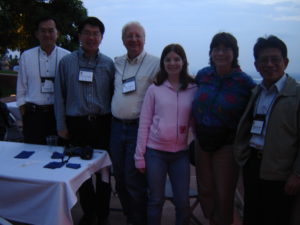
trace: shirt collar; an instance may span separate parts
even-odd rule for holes
[[[143,49],[142,53],[133,59],[129,59],[128,55],[126,55],[126,59],[129,64],[137,64],[141,63],[141,62],[143,59],[146,53]]]
[[[273,90],[274,88],[278,91],[276,92],[281,92],[284,86],[287,79],[287,75],[285,73],[278,81],[269,88],[269,90]],[[260,84],[260,87],[264,90],[268,90],[264,84],[263,85],[263,80]]]
[[[84,51],[81,46],[78,50],[79,54],[81,58],[88,59],[88,58],[84,56]],[[98,48],[97,53],[95,57],[95,59],[97,59],[100,53]]]
[[[55,45],[53,50],[51,52],[49,56],[51,55],[55,55],[56,54],[56,50],[57,46]],[[47,53],[40,47],[42,46],[39,46],[39,50],[40,50],[42,54],[47,56]]]

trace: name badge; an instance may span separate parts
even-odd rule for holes
[[[93,71],[85,71],[81,70],[79,73],[79,81],[88,82],[92,82],[93,80]]]
[[[264,126],[265,124],[265,118],[266,116],[262,114],[258,114],[256,115],[255,115],[251,129],[251,131],[249,131],[253,134],[260,135],[262,135]]]
[[[53,93],[54,91],[54,85],[53,80],[51,80],[45,79],[44,82],[41,83],[41,92],[44,93]]]
[[[123,80],[123,92],[124,94],[128,93],[133,92],[136,90],[136,84],[135,77],[130,77],[132,78],[129,78],[125,80]]]

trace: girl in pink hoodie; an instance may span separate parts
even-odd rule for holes
[[[179,44],[170,44],[164,48],[160,61],[160,70],[157,75],[155,83],[150,86],[147,91],[144,100],[140,116],[140,120],[135,158],[135,164],[137,169],[142,173],[146,172],[149,191],[149,197],[147,213],[148,215],[148,225],[159,225],[161,220],[161,216],[164,199],[165,184],[167,175],[170,179],[174,196],[174,200],[176,211],[176,225],[181,225],[188,224],[189,218],[189,180],[190,176],[188,150],[188,136],[191,118],[191,105],[194,94],[197,88],[193,79],[188,75],[187,68],[188,63],[184,49]]]

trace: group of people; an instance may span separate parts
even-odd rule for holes
[[[238,62],[239,51],[237,41],[233,35],[223,32],[216,34],[211,41],[209,53],[210,66],[200,70],[194,79],[188,72],[188,61],[183,47],[178,44],[167,45],[163,50],[160,58],[152,55],[144,50],[145,38],[145,30],[139,22],[129,22],[122,28],[122,40],[127,52],[122,56],[111,59],[102,53],[99,49],[105,30],[104,24],[96,17],[87,17],[78,27],[80,47],[72,53],[57,46],[56,41],[59,34],[57,22],[53,18],[45,17],[37,22],[35,35],[41,45],[21,53],[17,87],[17,104],[23,116],[24,141],[28,143],[45,144],[47,136],[58,135],[62,143],[67,143],[77,146],[90,146],[94,148],[107,150],[111,156],[117,192],[128,224],[139,225],[160,225],[161,219],[167,175],[172,185],[176,215],[176,225],[188,225],[190,216],[189,201],[190,169],[189,148],[190,135],[194,133],[196,170],[199,198],[205,216],[212,225],[229,225],[233,223],[234,196],[240,168],[242,168],[245,190],[244,225],[274,224],[287,225],[296,197],[300,192],[300,85],[285,72],[288,62],[286,45],[281,40],[274,36],[258,39],[254,47],[255,67],[264,80],[257,86],[250,76],[242,71]],[[100,174],[96,173],[96,184],[94,188],[92,178],[85,181],[79,189],[80,203],[84,213],[79,225],[108,224],[111,188],[110,184],[103,182]]]

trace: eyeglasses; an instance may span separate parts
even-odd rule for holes
[[[94,32],[86,31],[82,31],[82,35],[86,36],[87,37],[100,37],[101,33],[99,32]]]
[[[273,64],[277,64],[281,63],[281,62],[283,58],[281,57],[277,57],[271,56],[273,57],[266,57],[260,58],[257,60],[259,64],[260,63],[262,65],[267,65],[269,62]]]
[[[38,31],[43,34],[50,33],[48,34],[52,34],[57,30],[53,28],[48,29],[40,28]]]
[[[143,38],[143,36],[141,35],[135,34],[131,34],[129,35],[125,35],[125,39],[128,40],[139,39],[139,40]]]
[[[224,52],[222,53],[227,53],[233,50],[231,49],[233,48],[227,47],[214,47],[212,50],[212,52],[217,53]]]

